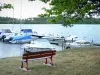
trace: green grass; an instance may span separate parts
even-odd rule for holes
[[[20,59],[22,58],[20,57],[14,57],[2,59],[0,59],[0,75],[100,75],[100,48],[92,48],[88,47],[90,48],[84,48],[68,49],[63,51],[57,52],[57,53],[53,60],[54,60],[56,67],[46,66],[48,65],[43,65],[44,60],[39,60],[29,61],[29,67],[31,70],[31,72],[26,72],[20,69],[19,68],[20,64],[21,65]]]

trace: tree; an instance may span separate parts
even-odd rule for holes
[[[52,7],[49,9],[43,8],[43,11],[44,9],[46,13],[38,15],[41,17],[52,17],[53,15],[54,18],[48,20],[48,21],[53,23],[59,20],[61,20],[64,26],[72,26],[70,25],[84,18],[92,18],[94,14],[95,15],[98,15],[100,12],[100,0],[39,0],[45,3],[50,3],[48,4]],[[32,1],[34,0],[29,0]]]
[[[4,4],[6,3],[2,4],[0,2],[0,11],[3,9],[12,8],[14,7],[10,4]]]

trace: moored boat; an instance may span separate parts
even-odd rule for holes
[[[33,41],[32,40],[30,44],[26,44],[22,45],[22,47],[23,49],[28,51],[33,52],[43,51],[50,50],[54,49],[52,45],[51,45],[47,39],[37,39]]]

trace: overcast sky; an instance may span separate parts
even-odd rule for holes
[[[22,2],[21,4],[21,0],[0,0],[0,3],[9,3],[13,5],[14,7],[14,17],[17,18],[26,18],[33,17],[37,17],[38,14],[43,13],[45,12],[41,9],[42,8],[44,7],[49,8],[49,5],[39,1],[40,0],[38,0],[31,2],[27,0],[22,0]],[[13,10],[11,9],[2,9],[4,10],[0,11],[0,16],[9,17],[13,17]],[[22,4],[22,6],[20,5]],[[21,11],[22,11],[22,12],[21,13]]]

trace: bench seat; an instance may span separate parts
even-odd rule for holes
[[[26,71],[30,70],[28,68],[28,61],[31,60],[36,60],[45,59],[45,64],[48,64],[49,62],[48,61],[48,57],[50,59],[50,64],[53,66],[54,65],[53,61],[53,57],[56,53],[56,50],[50,50],[46,51],[34,52],[25,51],[23,55],[21,60],[20,60],[22,64],[21,63],[21,68],[26,68]],[[24,67],[24,63],[23,65],[24,61],[26,63],[26,67]]]

